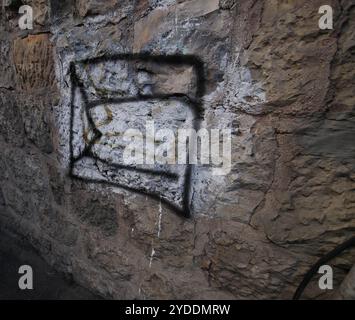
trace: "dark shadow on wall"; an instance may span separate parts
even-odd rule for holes
[[[42,258],[32,247],[25,243],[10,235],[5,234],[3,230],[0,230],[0,300],[99,300],[103,298],[97,296],[86,289],[78,285],[69,277],[56,271],[46,262]],[[18,272],[21,265],[28,265],[32,267],[33,273],[33,290],[20,290],[18,283],[21,276]]]

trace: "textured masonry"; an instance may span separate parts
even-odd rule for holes
[[[6,7],[1,11],[0,58],[0,231],[17,236],[34,246],[49,263],[59,270],[71,274],[75,281],[107,298],[134,299],[155,298],[180,299],[207,298],[290,298],[306,272],[317,259],[353,235],[355,224],[355,149],[354,145],[355,27],[355,2],[351,0],[328,0],[335,13],[334,31],[318,30],[318,9],[324,1],[204,0],[174,1],[170,0],[74,1],[25,1],[36,10],[34,31],[18,30],[16,8]],[[136,53],[154,55],[194,55],[204,62],[203,128],[232,128],[232,172],[224,177],[212,177],[210,168],[202,167],[193,175],[191,205],[194,214],[191,219],[182,218],[158,200],[117,187],[75,180],[70,177],[70,66],[72,62],[111,55]],[[158,64],[149,70],[150,82],[164,92],[190,90],[191,69],[163,71]],[[354,263],[355,250],[349,250],[333,261],[336,289]],[[304,294],[305,298],[328,297],[318,290],[315,278]],[[127,85],[134,80],[128,70],[121,85]],[[98,81],[104,91],[111,88],[105,77]],[[176,110],[170,115],[177,122],[179,114]],[[147,79],[143,71],[139,79]],[[170,73],[176,76],[171,82]],[[93,86],[90,94],[96,95]]]

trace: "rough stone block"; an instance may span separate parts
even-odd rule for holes
[[[0,88],[11,89],[13,89],[15,85],[14,82],[14,69],[11,62],[11,59],[8,58],[11,56],[11,52],[10,41],[0,40],[0,75],[1,73],[0,82]]]
[[[21,146],[23,143],[23,137],[24,133],[21,114],[18,106],[14,101],[12,94],[6,92],[0,91],[0,134],[6,142],[12,146]]]
[[[85,16],[102,14],[110,10],[114,9],[118,2],[117,0],[108,0],[104,1],[94,0],[79,0],[77,1],[76,2],[76,9],[78,13],[81,17],[85,17]]]
[[[53,49],[49,39],[49,34],[39,34],[37,35],[30,35],[22,39],[19,38],[14,41],[13,50],[13,57],[16,70],[16,76],[18,88],[20,90],[29,91],[33,91],[37,89],[47,89],[54,88],[55,84],[55,75],[53,57]]]

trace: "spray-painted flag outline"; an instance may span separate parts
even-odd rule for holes
[[[70,66],[71,84],[70,148],[70,176],[75,179],[90,183],[106,184],[142,194],[160,200],[178,214],[184,217],[191,217],[191,181],[194,169],[193,165],[187,164],[177,173],[172,170],[158,170],[154,168],[146,168],[138,166],[130,166],[103,158],[95,150],[97,143],[103,138],[103,133],[95,121],[92,110],[107,106],[113,106],[118,109],[123,107],[127,110],[120,110],[118,117],[123,117],[125,121],[129,121],[129,107],[135,104],[144,103],[150,104],[161,103],[185,104],[192,116],[191,129],[199,130],[200,122],[203,117],[202,99],[205,91],[204,70],[203,64],[198,57],[190,55],[160,55],[138,54],[119,54],[72,62]],[[192,92],[135,92],[131,94],[110,95],[100,92],[94,96],[88,90],[90,86],[83,78],[83,72],[103,66],[115,66],[121,63],[136,66],[153,64],[161,68],[177,68],[182,67],[191,68],[193,72],[194,84]],[[84,115],[85,121],[78,122],[85,122],[90,134],[86,133],[86,140],[81,149],[77,152],[75,143],[85,135],[76,128],[76,124]],[[144,179],[150,183],[144,185]],[[119,78],[112,81],[120,81]],[[81,118],[77,115],[79,111]]]

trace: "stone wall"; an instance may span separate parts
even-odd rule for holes
[[[32,244],[50,264],[60,271],[70,273],[77,282],[106,298],[129,299],[220,299],[291,298],[307,270],[320,257],[353,235],[355,227],[355,150],[354,143],[355,27],[355,1],[330,0],[335,13],[334,30],[320,30],[318,9],[324,1],[246,0],[154,0],[64,1],[26,0],[34,8],[35,24],[32,31],[22,31],[17,27],[18,17],[16,5],[3,7],[1,13],[0,54],[0,178],[0,231],[13,234]],[[232,132],[232,170],[227,176],[212,176],[210,167],[199,167],[192,173],[191,218],[184,218],[174,212],[164,201],[112,185],[75,179],[70,175],[71,97],[71,62],[119,54],[134,54],[196,56],[203,64],[204,90],[202,128],[230,128]],[[191,92],[187,81],[193,76],[190,69],[167,71],[158,63],[148,68],[154,90]],[[102,75],[98,81],[107,89],[120,73],[120,90],[131,90],[132,76],[116,64],[93,73]],[[354,249],[332,260],[337,287],[355,261]],[[305,292],[305,298],[325,297],[314,281]],[[141,182],[152,188],[154,184],[166,185],[164,181],[148,180]],[[176,122],[181,114],[172,108],[171,119]],[[95,97],[97,87],[86,85],[86,89]],[[129,185],[137,182],[136,176],[126,176]],[[154,110],[158,118],[162,111]],[[100,91],[107,98],[109,93]]]

